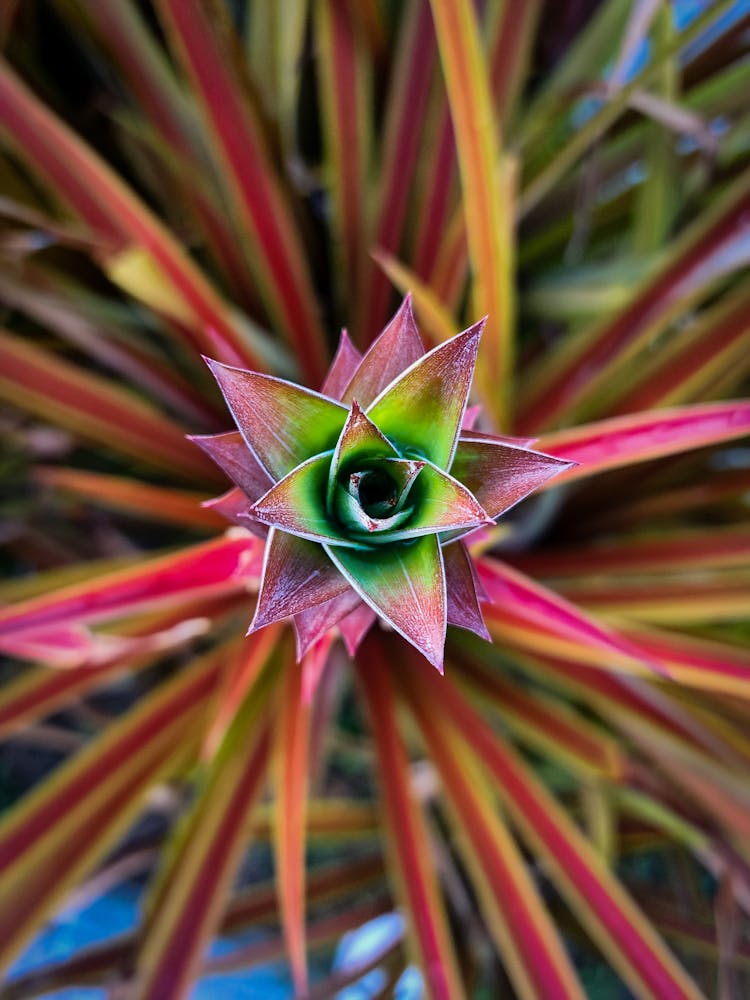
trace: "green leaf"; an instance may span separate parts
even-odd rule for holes
[[[398,452],[365,414],[356,399],[353,399],[348,417],[335,448],[330,467],[327,495],[329,504],[332,500],[339,471],[344,463],[353,471],[359,468],[358,463],[361,459],[388,458],[398,458]]]
[[[359,551],[340,547],[324,546],[330,558],[363,599],[382,618],[411,643],[441,672],[446,628],[446,604],[445,579],[441,553],[436,535],[426,535],[412,543],[380,547],[375,551]]]
[[[425,457],[440,468],[450,468],[472,380],[479,342],[485,321],[481,321],[449,341],[435,348],[414,364],[385,389],[368,410],[368,415],[386,437],[395,442],[403,453],[409,453],[411,457]]]
[[[250,513],[253,517],[267,524],[306,539],[317,541],[329,541],[338,545],[357,545],[338,526],[332,516],[328,515],[326,498],[332,452],[319,454],[301,464],[276,484],[252,506]]]
[[[431,464],[425,463],[417,478],[409,499],[413,502],[414,512],[403,528],[389,533],[388,538],[392,541],[412,538],[439,531],[472,529],[492,522],[483,508],[469,490],[451,476]]]

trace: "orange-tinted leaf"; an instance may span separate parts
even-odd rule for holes
[[[473,7],[469,0],[435,0],[431,4],[456,139],[473,281],[473,306],[479,314],[488,314],[487,330],[482,345],[482,362],[478,371],[488,401],[502,420],[508,411],[511,373],[513,369],[513,306],[511,272],[511,239],[513,212],[510,206],[510,186],[506,178],[507,164],[499,160],[499,140],[495,132],[489,79]],[[498,162],[502,164],[502,180],[498,182]]]
[[[209,507],[200,506],[207,498],[206,494],[162,487],[140,482],[135,479],[70,468],[47,466],[37,466],[34,470],[34,478],[42,483],[62,490],[89,502],[147,520],[162,521],[200,530],[221,529],[226,526],[225,519]]]
[[[717,380],[730,369],[739,381],[747,371],[747,360],[750,355],[750,298],[745,288],[742,287],[698,319],[692,327],[682,328],[658,353],[658,358],[640,372],[634,385],[617,404],[617,412],[630,413],[662,406],[669,406],[688,403],[712,393]]]
[[[208,771],[207,780],[185,822],[178,828],[164,869],[150,899],[143,940],[136,962],[140,997],[156,1000],[184,997],[198,972],[204,950],[219,925],[233,876],[246,845],[248,817],[263,787],[270,750],[269,713],[280,663],[268,665],[238,711]]]
[[[650,534],[634,534],[611,540],[600,541],[595,545],[572,548],[557,548],[551,552],[510,555],[507,560],[521,570],[534,576],[551,577],[585,576],[590,574],[607,575],[665,573],[750,564],[750,531],[741,529],[718,528],[683,530]]]
[[[311,702],[304,697],[303,676],[305,665],[291,662],[287,666],[281,689],[278,714],[275,725],[275,801],[274,850],[281,919],[295,990],[301,994],[306,993],[308,984],[305,939],[305,831],[309,781],[309,745],[311,714]]]
[[[750,205],[750,174],[745,174],[710,212],[708,219],[700,218],[682,238],[661,269],[632,300],[624,310],[586,334],[572,340],[566,338],[558,350],[552,352],[542,364],[529,372],[523,406],[519,414],[520,427],[532,433],[557,421],[563,414],[581,406],[603,387],[605,381],[620,360],[629,357],[649,338],[654,336],[680,310],[684,310],[725,272],[727,250],[744,236],[744,216]]]
[[[495,808],[476,761],[439,707],[441,698],[429,698],[426,687],[410,683],[417,664],[408,664],[412,669],[398,676],[408,696],[409,707],[416,717],[431,760],[435,763],[453,808],[453,824],[459,848],[466,861],[489,929],[495,940],[503,961],[519,997],[541,1000],[551,997],[583,998],[583,992],[561,942],[528,871],[521,853]]]
[[[688,626],[702,623],[746,620],[750,612],[750,579],[741,577],[734,579],[731,575],[725,579],[714,574],[711,581],[690,576],[674,576],[651,583],[633,579],[616,582],[590,580],[560,583],[557,588],[572,602],[613,621],[628,619],[670,626]]]
[[[81,949],[61,963],[50,963],[13,978],[8,985],[14,994],[27,995],[43,987],[49,991],[71,986],[101,983],[114,977],[127,978],[131,973],[139,936],[126,933],[106,942]],[[341,864],[331,865],[312,871],[308,880],[308,903],[335,901],[339,896],[369,889],[373,883],[383,881],[383,861],[378,855],[365,857]],[[274,883],[264,883],[238,892],[229,903],[221,923],[221,932],[230,934],[253,926],[267,924],[277,917],[276,889]],[[334,931],[330,926],[323,934],[316,923],[310,929],[311,943],[327,942],[326,934]],[[284,952],[283,941],[274,942],[274,956],[281,958]],[[350,903],[347,908],[355,920],[364,912]]]
[[[88,440],[126,454],[160,469],[168,468],[181,477],[204,482],[216,482],[216,474],[207,461],[185,438],[184,430],[135,393],[96,374],[86,371],[9,333],[0,331],[0,397]]]
[[[680,683],[692,687],[726,693],[746,699],[750,698],[750,657],[746,650],[720,643],[707,641],[667,632],[628,627],[627,632],[630,640],[644,648],[649,655],[658,657],[666,664],[669,675]]]
[[[455,334],[455,325],[452,314],[441,301],[431,286],[419,279],[413,271],[390,254],[377,249],[372,252],[372,256],[398,290],[404,295],[410,294],[422,325],[426,330],[432,344],[448,341]]]
[[[600,857],[562,808],[507,744],[503,743],[463,698],[450,680],[446,679],[447,690],[440,703],[453,724],[472,748],[493,779],[517,826],[534,851],[542,857],[557,887],[612,964],[636,993],[666,1000],[681,998],[698,999],[699,992]],[[409,680],[420,678],[417,698],[425,697],[424,682],[414,669]]]
[[[334,242],[335,263],[334,272],[346,297],[356,301],[363,276],[363,268],[369,264],[365,258],[366,218],[366,190],[370,157],[372,89],[371,67],[364,36],[355,5],[347,0],[318,0],[315,6],[317,36],[319,49],[318,70],[326,152],[337,236]]]
[[[133,818],[145,792],[176,754],[180,759],[193,750],[200,727],[195,725],[217,680],[221,654],[213,654],[163,686],[139,706],[30,793],[0,824],[0,888],[4,902],[0,921],[3,925],[1,953],[3,962],[22,946],[53,906],[83,872],[91,868]]]
[[[215,328],[246,363],[258,367],[260,363],[241,331],[234,325],[226,305],[177,242],[145,206],[122,182],[115,173],[34,97],[4,61],[0,66],[0,116],[12,141],[51,185],[87,223],[103,244],[105,262],[113,260],[112,254],[134,249],[147,255],[143,258],[154,266],[160,305],[164,300],[164,278],[168,279],[168,293],[182,316],[188,319],[194,341],[206,351],[214,345],[207,334],[208,328]]]
[[[422,138],[422,128],[436,54],[435,36],[427,5],[421,0],[410,0],[402,14],[402,22],[389,83],[383,132],[380,177],[374,200],[372,217],[375,221],[371,235],[371,245],[390,253],[397,253],[402,237],[409,195]],[[357,342],[367,344],[381,329],[387,317],[390,291],[387,279],[378,268],[369,268],[358,304],[355,330]]]
[[[483,557],[477,563],[478,574],[491,603],[525,620],[557,635],[560,639],[636,662],[656,670],[661,670],[659,661],[652,661],[615,630],[603,625],[560,596],[503,563]],[[492,615],[488,607],[486,614]]]
[[[469,693],[473,691],[482,704],[492,708],[517,735],[519,740],[528,742],[555,760],[559,760],[584,773],[594,772],[617,780],[623,773],[624,763],[617,742],[600,727],[593,725],[564,703],[537,695],[508,679],[499,672],[484,665],[478,656],[462,656],[456,665],[461,679],[468,679]]]
[[[94,30],[119,68],[130,92],[143,109],[159,138],[170,146],[174,154],[167,165],[163,156],[161,166],[171,168],[171,177],[178,185],[182,204],[195,213],[199,225],[214,256],[232,282],[233,288],[240,300],[247,300],[248,270],[226,214],[202,183],[190,183],[200,171],[200,180],[204,179],[205,171],[200,140],[194,129],[187,99],[162,50],[135,6],[115,0],[85,0],[83,5]]]

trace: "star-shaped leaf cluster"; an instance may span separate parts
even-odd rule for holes
[[[572,463],[532,450],[526,442],[472,431],[467,406],[484,320],[425,353],[408,298],[363,357],[343,331],[339,347],[320,393],[271,376],[208,360],[239,431],[194,439],[237,485],[215,504],[234,520],[267,537],[262,581],[251,632],[284,618],[294,618],[300,655],[336,624],[352,651],[377,616],[414,645],[440,671],[447,623],[487,636],[480,608],[481,593],[463,537],[488,524]]]

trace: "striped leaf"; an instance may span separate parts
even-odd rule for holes
[[[389,676],[389,666],[375,641],[371,640],[363,648],[357,662],[359,684],[365,698],[378,756],[381,789],[385,810],[386,833],[390,862],[397,892],[408,912],[411,946],[424,978],[428,996],[434,1000],[464,997],[464,993],[433,866],[427,849],[429,834],[424,817],[410,787],[406,753],[396,726],[395,711],[395,694]]]

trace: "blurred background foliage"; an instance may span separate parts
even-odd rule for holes
[[[407,965],[419,967],[429,996],[560,995],[743,998],[750,990],[750,784],[748,613],[750,602],[749,462],[747,389],[750,364],[750,11],[746,2],[640,0],[485,2],[134,0],[8,0],[0,6],[0,306],[2,649],[0,825],[0,960],[13,971],[0,997],[25,997],[75,984],[125,986],[137,996],[184,996],[202,976],[287,958],[297,994],[306,995],[305,938],[312,954],[310,997],[329,996],[377,965],[383,974],[368,995],[389,991]],[[203,502],[228,484],[183,435],[227,430],[229,421],[200,354],[319,385],[343,325],[363,350],[408,288],[429,345],[489,312],[475,390],[481,428],[520,435],[582,463],[579,477],[520,506],[474,554],[483,561],[493,648],[452,631],[444,683],[385,636],[368,639],[354,667],[337,641],[302,666],[316,694],[304,701],[288,629],[243,645],[260,552]],[[96,928],[102,945],[28,948],[55,913],[67,928],[118,887],[131,901],[124,927]],[[350,972],[331,971],[330,955],[343,934],[398,905],[405,917],[384,947]],[[204,979],[205,996],[220,996],[220,979]]]

